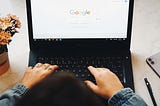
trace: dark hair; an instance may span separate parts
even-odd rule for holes
[[[29,90],[22,98],[17,104],[16,106],[104,106],[96,95],[90,90],[87,87],[84,83],[74,77],[74,75],[67,73],[62,72],[58,73],[55,73],[47,77],[42,81]]]

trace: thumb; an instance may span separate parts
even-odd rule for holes
[[[88,80],[84,82],[87,84],[87,85],[93,92],[98,93],[98,86],[96,85],[92,82]]]

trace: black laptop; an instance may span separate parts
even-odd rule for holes
[[[83,81],[87,79],[94,81],[94,79],[87,69],[88,66],[101,67],[109,68],[112,71],[118,76],[125,87],[129,87],[134,89],[133,76],[132,72],[131,57],[130,49],[131,33],[132,24],[133,4],[133,0],[71,0],[26,0],[27,6],[28,25],[29,35],[30,50],[29,61],[29,65],[34,66],[37,62],[55,64],[59,66],[59,69],[56,70],[56,72],[61,71],[70,72],[74,73],[76,77]]]

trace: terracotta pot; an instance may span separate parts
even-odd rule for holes
[[[8,52],[6,51],[2,52],[0,54],[0,75],[1,75],[6,72],[9,68],[9,65]]]

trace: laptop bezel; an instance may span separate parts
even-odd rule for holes
[[[34,40],[33,37],[33,32],[32,19],[31,2],[30,0],[26,0],[27,16],[28,23],[28,27],[29,39],[30,49],[43,48],[60,48],[79,47],[90,48],[94,47],[107,48],[126,50],[130,50],[131,37],[132,29],[132,22],[133,14],[134,0],[130,0],[129,4],[128,23],[127,34],[127,38],[124,40],[120,40],[110,39],[106,40],[102,39],[71,39],[63,40],[62,42],[58,42],[46,40],[44,39],[38,40]]]

